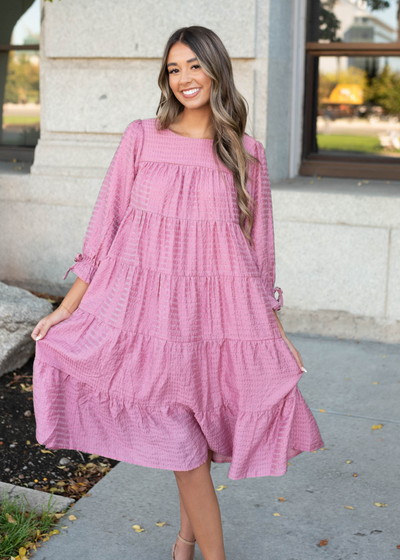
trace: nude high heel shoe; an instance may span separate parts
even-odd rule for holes
[[[181,537],[180,532],[178,532],[178,538],[185,543],[190,545],[195,546],[196,540],[192,541],[187,540]],[[175,557],[175,552],[176,542],[175,542],[172,547],[172,560],[176,560]]]

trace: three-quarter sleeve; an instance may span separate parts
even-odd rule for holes
[[[71,270],[85,282],[90,284],[101,262],[107,255],[130,201],[131,191],[136,173],[138,155],[140,151],[143,133],[141,120],[137,119],[129,124],[125,130],[101,186],[87,229],[83,242],[82,253],[78,253],[75,258],[75,263],[67,271],[63,278],[65,279]]]
[[[264,148],[260,141],[255,141],[255,154],[261,164],[252,164],[251,168],[252,188],[250,193],[255,200],[256,205],[253,212],[254,220],[251,232],[257,264],[270,302],[273,309],[280,310],[283,305],[282,289],[278,287],[274,287],[275,281],[275,251],[272,203],[268,168]],[[275,298],[275,292],[278,292],[278,299]]]

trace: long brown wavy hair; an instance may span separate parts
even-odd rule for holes
[[[238,91],[234,83],[231,60],[227,51],[220,38],[210,29],[200,26],[191,26],[178,29],[171,35],[167,42],[164,50],[158,82],[161,92],[161,97],[156,113],[156,123],[159,130],[166,129],[184,109],[184,105],[177,99],[169,85],[169,75],[167,67],[167,60],[170,49],[175,43],[180,42],[188,46],[195,54],[205,74],[211,78],[212,82],[210,93],[210,101],[212,120],[215,131],[213,142],[213,153],[232,173],[237,192],[237,203],[240,211],[239,224],[246,238],[253,244],[250,234],[253,223],[253,216],[250,210],[249,200],[253,211],[254,201],[246,187],[248,178],[247,161],[260,163],[258,159],[248,152],[244,147],[243,140],[247,121],[248,109],[248,102]]]

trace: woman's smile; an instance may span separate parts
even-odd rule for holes
[[[196,96],[200,90],[202,88],[197,87],[197,88],[188,89],[180,91],[185,98],[192,98]]]

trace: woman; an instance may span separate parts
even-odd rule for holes
[[[313,451],[323,445],[317,425],[296,384],[305,370],[300,355],[286,336],[276,313],[282,305],[282,290],[274,288],[275,270],[272,210],[266,158],[262,144],[245,133],[247,110],[244,100],[235,88],[229,56],[219,37],[206,27],[192,26],[175,31],[166,44],[159,77],[161,99],[155,119],[134,120],[126,129],[101,188],[84,240],[82,253],[71,268],[78,277],[58,309],[40,321],[31,334],[38,341],[34,366],[34,397],[38,442],[52,448],[71,448],[145,466],[174,470],[179,491],[181,526],[171,554],[177,560],[192,560],[196,540],[205,560],[225,560],[220,511],[210,472],[210,462],[230,462],[229,479],[285,474],[288,459],[304,451]]]

